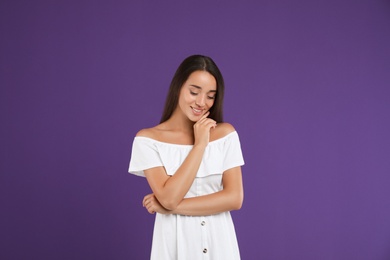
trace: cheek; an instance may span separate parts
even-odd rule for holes
[[[185,93],[181,92],[179,96],[179,100],[178,103],[182,105],[183,105],[187,104],[191,102],[191,97]]]
[[[208,102],[209,109],[210,108],[214,105],[215,101],[214,99],[210,100]]]
[[[185,95],[184,98],[183,98],[186,103],[193,103],[195,100],[195,96],[189,95]]]

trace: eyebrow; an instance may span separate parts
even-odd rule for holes
[[[190,86],[194,87],[198,89],[202,89],[202,87],[195,85],[191,84]],[[211,90],[208,92],[215,92],[216,94],[217,90]]]

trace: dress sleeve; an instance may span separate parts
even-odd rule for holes
[[[163,166],[161,159],[154,140],[148,138],[142,137],[135,137],[132,147],[131,156],[128,172],[140,176],[145,177],[144,170],[159,166]]]
[[[240,143],[239,138],[237,132],[233,132],[226,141],[224,147],[224,154],[223,171],[225,171],[231,168],[244,165],[244,161],[243,157]]]

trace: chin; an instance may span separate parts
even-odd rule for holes
[[[195,117],[188,117],[188,118],[191,122],[196,123],[198,121],[200,121],[198,120],[202,117],[193,118]]]

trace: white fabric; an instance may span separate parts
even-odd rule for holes
[[[197,260],[201,259],[222,260],[240,260],[240,256],[233,222],[229,211],[209,216],[192,216],[156,214],[151,255],[151,260]],[[235,131],[222,138],[209,143],[206,149],[196,177],[190,189],[186,195],[186,198],[210,194],[222,190],[222,176],[224,171],[244,164],[238,133]],[[135,137],[133,144],[132,153],[128,172],[140,176],[144,176],[143,170],[163,165],[168,175],[173,175],[190,152],[192,145],[181,145],[161,142],[147,137]]]

